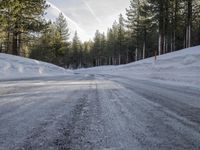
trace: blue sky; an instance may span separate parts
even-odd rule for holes
[[[80,38],[82,41],[92,39],[96,30],[97,29],[98,29],[102,32],[106,32],[108,27],[112,27],[111,26],[115,19],[116,20],[117,20],[120,13],[125,14],[125,8],[129,7],[130,0],[48,0],[49,4],[51,4],[52,7],[47,10],[47,15],[46,17],[54,20],[58,15],[60,11],[64,14],[68,22],[71,32],[71,38],[73,35],[75,30],[77,30]]]

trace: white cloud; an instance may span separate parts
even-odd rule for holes
[[[97,21],[97,22],[101,24],[102,22],[96,14],[89,4],[84,0],[82,0],[83,2],[90,12],[94,17]]]
[[[124,14],[125,12],[125,8],[128,8],[130,0],[47,0],[51,3],[53,3],[56,8],[53,9],[51,8],[48,9],[48,18],[54,18],[58,16],[58,12],[61,11],[65,14],[71,29],[72,35],[73,37],[73,33],[76,29],[77,30],[81,39],[81,40],[85,40],[92,39],[96,30],[98,29],[102,32],[106,32],[108,27],[111,27],[114,20],[117,20],[120,13]]]

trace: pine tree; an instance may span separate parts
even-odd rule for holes
[[[118,58],[119,66],[122,62],[122,58],[124,55],[125,49],[126,51],[125,42],[125,30],[124,19],[121,13],[119,17],[118,30],[117,37],[117,41],[116,45],[117,43]]]
[[[102,50],[101,47],[101,35],[98,29],[95,34],[93,48],[92,47],[93,54],[94,60],[95,58],[94,62],[95,66],[99,66],[100,64],[100,58]]]
[[[60,41],[63,43],[67,42],[68,39],[69,41],[70,32],[68,27],[67,20],[63,17],[65,16],[61,13],[60,13],[58,18],[56,19],[55,24],[58,35],[60,37]]]
[[[194,2],[193,11],[194,12],[193,15],[193,22],[192,35],[193,35],[192,39],[193,45],[199,45],[200,43],[200,2],[199,0],[195,0]]]
[[[101,40],[100,38],[101,42],[101,47],[100,60],[100,65],[107,65],[107,61],[106,50],[106,43],[107,41],[106,40],[105,33],[102,33],[101,36]]]
[[[108,58],[108,64],[111,65],[113,64],[114,53],[115,47],[114,46],[115,42],[115,38],[113,32],[113,30],[112,29],[108,29],[107,34],[106,50],[105,56],[106,55]]]
[[[127,26],[129,30],[131,36],[129,37],[133,40],[131,40],[132,45],[131,49],[134,51],[135,55],[135,61],[139,60],[138,59],[139,40],[139,28],[140,12],[140,1],[138,0],[134,1],[136,0],[131,0],[131,5],[130,3],[129,9],[126,9],[127,21]]]
[[[3,0],[5,1],[0,1],[1,10],[0,11],[0,21],[2,22],[4,30],[8,33],[8,37],[9,39],[12,33],[12,53],[16,55],[20,54],[21,40],[21,34],[25,34],[28,32],[36,32],[41,30],[44,26],[44,21],[42,18],[44,14],[44,10],[48,7],[45,0],[30,1],[24,0],[11,0],[13,1],[7,0]]]
[[[73,68],[77,68],[81,66],[81,54],[82,48],[81,43],[79,39],[77,31],[76,31],[74,35],[72,43],[72,47],[71,47],[73,55],[72,56],[72,60]]]

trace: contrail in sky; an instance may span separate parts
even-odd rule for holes
[[[97,22],[101,24],[102,22],[97,16],[93,10],[88,3],[84,0],[82,0],[82,1],[88,9],[93,16],[97,21]]]
[[[62,12],[58,7],[51,3],[47,1],[48,6],[49,5],[58,12],[63,14],[63,15],[66,19],[67,20],[73,24],[76,28],[78,30],[82,32],[85,32],[78,24],[67,16],[66,17],[65,13]]]

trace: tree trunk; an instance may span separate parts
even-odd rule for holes
[[[160,34],[159,32],[159,36],[158,47],[159,55],[161,55],[162,47],[162,37],[161,32]],[[160,32],[160,30],[158,31]]]
[[[145,59],[146,46],[146,44],[147,43],[143,42],[143,59]]]
[[[129,62],[129,53],[127,49],[126,56],[126,64],[130,63]]]
[[[163,13],[164,11],[163,4],[163,0],[161,0],[159,6],[159,42],[158,47],[159,45],[158,49],[159,51],[159,55],[161,55],[163,51],[163,36],[164,38],[163,32],[163,28],[164,24],[163,21],[164,17]]]
[[[120,53],[118,57],[120,58],[118,58],[119,60],[119,65],[121,65],[121,55]]]
[[[136,47],[135,54],[135,61],[139,60],[138,59],[138,49]]]
[[[200,21],[199,21],[198,34],[198,44],[200,44]]]
[[[186,26],[186,30],[185,43],[185,48],[188,48],[188,26]]]
[[[177,26],[177,22],[178,16],[177,18],[178,13],[177,15],[178,11],[178,0],[175,0],[175,8],[174,12],[175,10],[174,20],[174,24],[173,31],[174,29],[173,34],[173,51],[177,50],[176,49],[176,32]]]
[[[165,0],[165,12],[164,19],[165,17],[164,22],[164,47],[163,45],[164,49],[164,53],[167,53],[168,49],[168,32],[169,28],[168,30],[169,19],[168,16],[169,18],[169,10],[168,6],[169,8],[168,4],[168,0]]]
[[[22,43],[21,37],[21,33],[19,33],[18,38],[19,36],[18,43],[18,51],[19,55],[24,56],[25,56],[25,52],[23,51],[22,50],[22,46],[21,41]]]
[[[99,58],[99,66],[103,65],[102,64],[102,60],[103,59]]]
[[[194,0],[188,0],[187,8],[188,6],[187,10],[188,8],[187,17],[187,22],[186,37],[186,45],[187,49],[189,47],[191,47],[191,35],[192,21],[192,1]]]
[[[144,32],[144,36],[143,49],[143,59],[147,58],[146,57],[146,43],[147,39],[146,41],[147,37],[147,31],[145,26]]]
[[[164,35],[163,40],[163,54],[167,53],[166,52],[166,35]]]
[[[171,43],[170,48],[170,52],[174,51],[173,50],[173,32],[171,35],[171,41],[170,45]]]
[[[96,57],[95,62],[95,66],[98,66],[98,62]]]
[[[98,66],[102,65],[100,63],[100,58],[98,58]]]
[[[116,65],[114,63],[114,57],[112,57],[112,65]]]
[[[13,39],[12,43],[13,41],[12,46],[12,54],[14,55],[18,55],[18,48],[17,50],[18,46],[18,34],[17,33],[13,33]]]
[[[10,45],[11,47],[10,42],[10,35],[9,30],[7,34],[7,39],[6,52],[8,53],[10,50]]]
[[[2,47],[2,43],[0,43],[0,53],[3,52]]]

